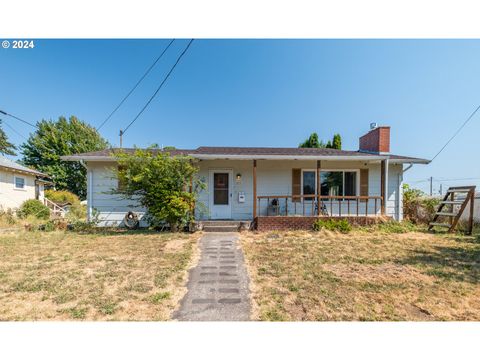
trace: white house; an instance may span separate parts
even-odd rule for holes
[[[196,217],[200,220],[228,219],[254,221],[254,225],[260,229],[287,228],[310,228],[311,224],[318,216],[347,218],[351,221],[367,222],[381,215],[403,220],[402,191],[403,173],[414,164],[428,164],[428,160],[390,154],[390,127],[374,127],[365,135],[360,138],[359,150],[349,151],[330,149],[304,148],[230,147],[202,147],[192,150],[169,150],[170,155],[188,155],[198,160],[199,175],[207,184],[207,190],[199,193],[199,201],[203,205],[196,208]],[[145,212],[130,201],[120,199],[116,196],[108,193],[118,185],[112,173],[116,166],[114,153],[118,148],[101,151],[67,156],[62,160],[81,161],[87,168],[87,190],[88,210],[90,217],[95,208],[99,216],[100,224],[106,226],[120,225],[127,211],[136,211],[141,217]],[[135,149],[120,149],[132,153]]]
[[[43,202],[44,198],[44,184],[49,182],[46,181],[47,175],[37,171],[21,165],[2,156],[0,156],[0,207],[2,210],[18,208],[24,201],[31,199],[38,199]]]

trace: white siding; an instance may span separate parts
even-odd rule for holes
[[[98,163],[92,162],[87,164],[88,171],[87,180],[87,194],[89,213],[98,214],[99,226],[122,226],[124,217],[127,212],[132,211],[138,214],[140,219],[145,215],[145,209],[139,207],[137,202],[130,200],[121,199],[118,195],[112,194],[111,191],[117,188],[118,182],[115,176],[114,170],[117,164],[113,163]],[[142,227],[146,225],[144,222],[141,222]]]
[[[9,171],[3,168],[0,172],[0,207],[3,209],[15,209],[19,207],[25,201],[31,199],[35,199],[35,181],[36,177],[33,175],[23,174]],[[14,176],[23,177],[25,180],[25,189],[16,189],[14,186]]]

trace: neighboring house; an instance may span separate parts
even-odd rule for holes
[[[0,156],[0,207],[2,210],[19,208],[24,201],[31,199],[37,199],[44,202],[44,184],[49,183],[46,179],[47,175],[37,171],[21,165],[2,156]]]
[[[480,193],[476,192],[474,199],[474,203],[473,220],[475,223],[480,224]],[[470,207],[467,203],[467,207],[462,214],[460,219],[463,220],[467,221],[469,219],[470,211]]]
[[[359,151],[347,151],[331,149],[301,148],[233,147],[200,147],[194,150],[179,150],[169,151],[171,155],[186,154],[198,160],[199,175],[207,184],[207,190],[199,193],[199,201],[204,206],[197,206],[196,217],[200,220],[228,219],[253,221],[259,229],[282,228],[310,228],[313,221],[319,216],[344,217],[356,222],[368,222],[383,214],[401,221],[403,217],[402,200],[402,189],[403,173],[413,164],[428,164],[428,160],[390,154],[390,127],[374,127],[365,135],[361,137]],[[113,154],[117,149],[102,151],[66,156],[62,160],[82,161],[87,168],[87,196],[89,217],[96,209],[101,225],[109,226],[121,224],[125,213],[131,210],[143,215],[144,211],[133,206],[132,202],[108,193],[117,186],[117,181],[111,174],[116,165]],[[135,149],[121,149],[131,153]]]

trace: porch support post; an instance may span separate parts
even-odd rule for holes
[[[381,161],[381,194],[382,200],[381,213],[382,215],[386,215],[386,206],[388,190],[388,171],[389,163],[388,159],[386,159]]]
[[[253,218],[254,222],[257,216],[257,176],[256,172],[257,168],[257,160],[253,160]]]
[[[320,208],[321,210],[320,197],[321,192],[320,189],[320,180],[321,164],[321,160],[317,160],[317,172],[316,176],[317,180],[316,182],[317,196],[317,216],[320,216]]]

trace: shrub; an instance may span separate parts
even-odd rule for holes
[[[45,220],[49,219],[50,215],[50,211],[48,207],[42,204],[39,200],[31,199],[32,200],[27,200],[22,204],[17,212],[17,216],[21,218],[25,218],[29,216],[33,216],[39,219]]]
[[[144,150],[136,149],[133,155],[121,152],[116,154],[119,164],[116,173],[120,187],[112,189],[112,193],[120,195],[121,198],[138,201],[140,205],[148,210],[150,224],[154,226],[162,222],[168,222],[173,232],[192,219],[191,213],[194,207],[198,192],[205,187],[204,182],[197,177],[198,169],[191,158],[186,156],[172,156],[164,152],[155,152],[150,149]]]
[[[68,210],[66,214],[66,218],[70,221],[81,220],[86,220],[87,214],[87,208],[86,206],[79,203],[72,205],[68,207]]]
[[[61,219],[52,219],[48,221],[43,225],[39,227],[40,230],[49,231],[62,230],[66,230],[68,226],[67,222],[65,220]]]
[[[438,198],[428,197],[425,193],[420,190],[411,188],[408,184],[403,184],[403,206],[404,218],[416,224],[424,223],[428,223],[433,219],[438,205],[440,201]]]
[[[64,204],[68,203],[73,205],[74,204],[79,204],[80,200],[77,195],[65,190],[59,190],[61,191],[49,189],[45,191],[45,197],[53,202],[57,204]]]
[[[1,209],[0,210],[0,225],[11,225],[15,224],[17,220],[16,219],[12,210],[10,209],[5,210]]]
[[[338,231],[342,233],[347,233],[351,231],[352,227],[349,222],[345,219],[335,220],[337,219],[317,219],[313,224],[313,230],[318,231],[322,229],[324,229],[332,231]]]
[[[421,230],[417,225],[407,220],[401,222],[395,221],[389,221],[381,223],[368,227],[363,228],[368,231],[378,231],[388,233],[393,233],[395,234],[412,232]]]

